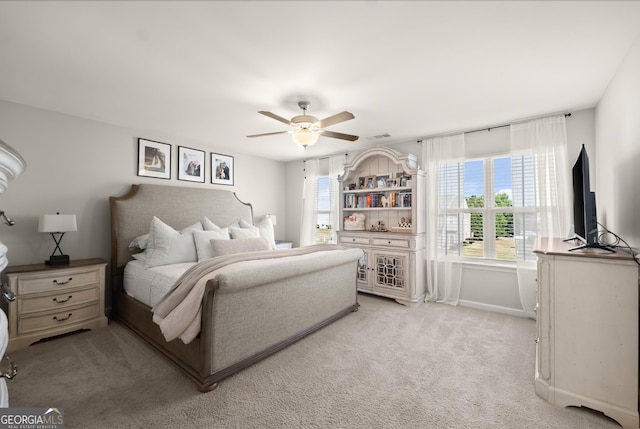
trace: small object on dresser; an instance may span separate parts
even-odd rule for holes
[[[407,233],[411,233],[412,229],[411,217],[404,218],[406,217],[401,217],[400,221],[396,227],[392,227],[391,230],[392,232]]]
[[[365,215],[362,213],[355,213],[351,215],[344,218],[344,230],[365,230]]]

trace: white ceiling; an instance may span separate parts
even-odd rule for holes
[[[494,125],[525,118],[595,106],[623,58],[640,33],[640,1],[469,1],[278,1],[132,1],[0,2],[0,99],[173,137],[172,144],[201,143],[200,149],[249,154],[284,161],[331,154],[370,145],[411,140],[425,136]],[[250,139],[245,135],[285,130],[286,125],[256,113],[264,109],[288,118],[301,113],[296,104],[299,99],[311,100],[309,114],[322,118],[347,109],[357,118],[328,128],[333,131],[360,135],[356,143],[322,137],[315,146],[300,151],[287,134]],[[371,138],[386,132],[392,137],[381,139]]]

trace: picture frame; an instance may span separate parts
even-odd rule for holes
[[[385,173],[387,174],[380,174],[376,175],[375,183],[375,187],[378,188],[385,188],[387,185],[387,180],[393,176],[389,173]]]
[[[235,168],[233,156],[216,153],[211,152],[211,183],[216,184],[234,186],[234,172]]]
[[[358,180],[357,189],[365,189],[366,177],[359,177]]]
[[[400,179],[399,186],[402,187],[406,187],[411,185],[411,174],[403,172],[399,172],[396,174],[396,178]]]
[[[205,162],[206,152],[202,150],[199,150],[182,146],[178,146],[178,157],[177,164],[178,180],[205,183]]]
[[[374,175],[370,176],[366,176],[365,179],[364,185],[364,189],[375,189],[376,187],[376,176]]]
[[[140,176],[164,179],[171,179],[171,144],[164,143],[141,138],[138,138],[138,162],[137,175]]]

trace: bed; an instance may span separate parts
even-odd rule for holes
[[[111,266],[112,304],[111,317],[129,328],[175,364],[191,378],[202,393],[214,389],[219,381],[259,361],[357,309],[356,269],[363,252],[359,249],[347,249],[334,245],[319,245],[283,250],[264,249],[226,254],[218,253],[217,257],[185,262],[176,271],[173,263],[144,268],[145,260],[133,244],[147,233],[159,219],[168,230],[185,231],[194,223],[210,222],[216,226],[242,223],[250,228],[255,228],[252,206],[239,200],[233,192],[224,190],[142,184],[132,185],[126,195],[109,197],[111,216]],[[185,316],[176,309],[190,300],[197,304],[197,308],[188,310],[190,316]],[[167,277],[176,283],[166,291],[153,291],[154,283],[167,283]],[[238,245],[246,240],[225,240],[211,240],[211,244]],[[174,329],[175,321],[189,320],[187,329]]]

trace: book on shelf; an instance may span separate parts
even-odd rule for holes
[[[412,195],[410,191],[403,191],[399,192],[373,192],[365,194],[344,194],[344,208],[350,209],[363,208],[411,208],[412,204]]]

